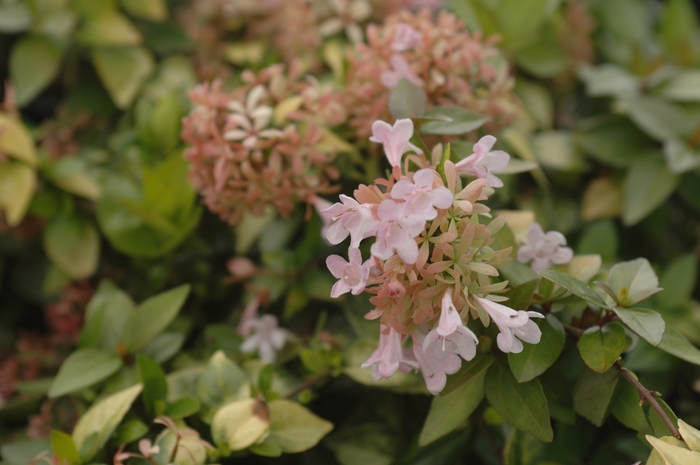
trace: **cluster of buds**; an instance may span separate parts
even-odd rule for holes
[[[388,98],[390,92],[403,78],[426,91],[429,106],[445,105],[462,107],[492,117],[487,130],[493,130],[508,123],[516,113],[512,92],[513,80],[508,74],[506,62],[501,53],[494,45],[495,39],[491,38],[484,40],[480,33],[470,33],[453,14],[441,11],[434,20],[428,10],[422,10],[418,13],[403,11],[391,16],[381,25],[368,25],[366,43],[357,43],[348,55],[349,64],[347,81],[346,104],[351,113],[350,125],[362,136],[370,135],[372,121],[388,118]]]
[[[499,295],[507,286],[507,281],[491,282],[499,273],[497,269],[509,261],[512,248],[493,250],[493,236],[505,223],[500,216],[483,225],[482,219],[489,216],[489,208],[482,202],[499,182],[488,168],[508,161],[508,155],[501,151],[488,152],[495,141],[490,135],[477,143],[473,154],[456,164],[449,160],[449,150],[438,145],[429,157],[408,141],[413,136],[413,122],[407,119],[397,121],[393,127],[382,121],[374,122],[372,141],[381,143],[393,170],[388,179],[377,179],[374,185],[359,187],[352,197],[341,195],[341,201],[320,212],[329,224],[325,234],[330,243],[338,244],[350,236],[349,261],[338,255],[328,257],[327,264],[331,272],[338,280],[332,290],[332,298],[348,292],[356,295],[365,292],[372,295],[370,301],[375,307],[365,318],[380,319],[379,347],[362,366],[371,368],[375,380],[391,377],[396,371],[422,370],[429,391],[436,395],[444,388],[447,374],[455,373],[461,366],[462,360],[470,360],[475,357],[479,340],[466,323],[478,319],[487,326],[492,320],[500,330],[496,340],[500,351],[517,353],[523,350],[522,342],[539,343],[541,331],[531,318],[543,316],[535,312],[518,311],[498,303],[508,299]],[[374,237],[368,259],[364,261],[359,247],[362,241]],[[463,187],[461,175],[477,176]],[[413,348],[406,348],[403,343],[410,336]]]
[[[229,93],[222,90],[219,82],[201,85],[192,90],[189,95],[195,107],[183,121],[182,139],[191,146],[185,151],[185,158],[190,162],[189,179],[202,196],[204,202],[209,209],[231,224],[237,223],[245,211],[258,216],[268,204],[275,208],[282,217],[288,216],[299,203],[311,204],[316,195],[338,191],[332,182],[340,176],[338,170],[331,165],[336,153],[336,146],[327,140],[332,137],[328,127],[342,123],[346,117],[338,95],[312,78],[301,79],[299,67],[290,64],[288,73],[283,65],[276,65],[255,73],[248,71],[242,72],[243,85]]]

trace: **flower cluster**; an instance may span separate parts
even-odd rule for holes
[[[448,105],[461,107],[493,117],[487,129],[492,130],[508,123],[516,113],[512,92],[513,80],[509,77],[502,54],[494,47],[495,38],[483,39],[479,33],[469,33],[461,22],[452,14],[443,11],[433,20],[428,9],[416,13],[402,11],[387,18],[383,25],[368,25],[366,42],[357,43],[348,55],[349,66],[347,80],[346,103],[351,115],[350,124],[361,136],[370,135],[372,121],[388,118],[387,104],[389,93],[403,78],[426,91],[429,105]]]
[[[497,345],[504,352],[520,352],[524,348],[522,342],[538,343],[542,332],[530,318],[543,316],[535,312],[516,311],[497,302],[507,300],[497,294],[505,289],[507,282],[492,282],[490,278],[499,276],[497,268],[508,262],[512,248],[497,250],[492,249],[493,235],[503,226],[503,219],[497,218],[484,225],[481,218],[488,215],[490,209],[479,201],[487,200],[488,184],[499,184],[482,160],[491,157],[507,165],[508,154],[489,152],[495,140],[489,136],[475,145],[474,154],[457,164],[451,162],[438,145],[429,158],[409,142],[413,132],[412,120],[398,120],[393,127],[382,121],[374,122],[372,141],[380,142],[393,169],[389,179],[379,179],[371,186],[360,186],[352,197],[341,195],[341,201],[320,212],[329,224],[325,234],[329,242],[336,245],[350,236],[349,261],[337,255],[328,256],[327,264],[331,272],[338,280],[332,290],[332,298],[347,292],[358,294],[364,291],[372,295],[370,301],[376,307],[365,318],[381,320],[379,347],[362,367],[371,367],[375,379],[389,378],[397,371],[421,370],[429,390],[436,395],[444,388],[447,374],[456,373],[463,361],[475,358],[479,338],[465,323],[477,318],[486,324],[493,320],[499,330]],[[374,237],[369,259],[363,261],[359,247],[362,241]],[[478,177],[463,187],[459,166],[486,166],[461,172]],[[412,340],[412,349],[404,347],[403,342],[409,335]]]
[[[242,74],[244,85],[228,93],[223,91],[219,82],[199,86],[189,93],[195,107],[183,121],[182,139],[191,146],[185,151],[185,157],[190,163],[189,179],[202,196],[209,209],[231,224],[237,223],[245,210],[258,216],[268,204],[272,206],[283,216],[288,216],[299,202],[311,203],[317,194],[330,193],[336,189],[331,182],[339,177],[338,170],[330,165],[336,153],[336,147],[327,141],[331,134],[328,127],[345,121],[345,114],[336,93],[312,79],[302,79],[298,67],[291,64],[287,73],[281,64],[263,70],[257,74],[247,71]]]

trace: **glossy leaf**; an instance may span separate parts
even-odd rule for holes
[[[109,352],[116,352],[118,344],[122,343],[125,326],[135,309],[135,305],[128,294],[116,287],[111,281],[106,280],[101,282],[96,292],[88,304],[85,319],[85,323],[81,331],[79,342],[79,347],[83,348],[98,346]]]
[[[700,452],[700,431],[679,418],[678,423],[678,428],[683,440],[692,451]]]
[[[610,405],[610,410],[617,420],[629,428],[642,433],[647,434],[652,432],[645,412],[640,402],[640,396],[637,390],[626,380],[621,380],[617,385],[612,399]]]
[[[269,402],[269,435],[264,442],[276,443],[284,453],[299,453],[314,447],[321,439],[333,429],[333,424],[317,416],[301,405],[285,399],[280,399]]]
[[[121,109],[127,108],[133,101],[146,78],[152,73],[154,66],[153,56],[146,49],[137,47],[121,47],[117,48],[103,48],[95,49],[92,54],[92,59],[98,74],[116,106]]]
[[[667,326],[661,341],[657,347],[681,359],[700,366],[700,350],[690,342],[678,331],[672,327]]]
[[[652,446],[664,459],[667,465],[686,465],[696,463],[700,463],[700,452],[693,451],[680,447],[674,446],[662,440],[647,434],[646,438]]]
[[[587,329],[580,338],[577,344],[582,358],[588,367],[599,373],[603,373],[609,370],[612,365],[618,360],[625,346],[626,341],[626,337],[624,329],[620,324],[615,323],[611,323],[601,327],[597,325]]]
[[[494,357],[488,354],[478,354],[470,361],[463,361],[460,370],[455,374],[448,376],[445,388],[441,391],[440,396],[446,396],[464,384],[469,383],[473,379],[486,370],[494,361]]]
[[[629,308],[615,307],[613,310],[623,323],[648,342],[654,346],[658,346],[662,340],[666,327],[665,322],[659,313],[651,309],[639,308]]]
[[[49,397],[54,398],[83,389],[105,379],[117,371],[122,365],[122,361],[117,355],[100,349],[92,348],[85,348],[76,351],[69,355],[62,365],[48,393]]]
[[[606,416],[607,412],[618,382],[619,372],[616,368],[610,369],[604,373],[600,374],[586,368],[579,377],[574,387],[573,394],[574,409],[577,413],[591,421],[596,426],[601,426]]]
[[[197,413],[200,409],[200,404],[194,397],[183,397],[165,407],[164,415],[170,418],[177,419],[188,417]]]
[[[61,47],[53,40],[45,36],[28,35],[21,38],[13,47],[9,62],[11,81],[15,90],[18,105],[23,106],[30,102],[53,81],[59,70],[62,53]]]
[[[526,383],[518,383],[508,368],[496,362],[489,369],[486,375],[484,388],[488,401],[503,418],[514,426],[546,442],[553,441],[553,431],[550,423],[547,402],[540,384],[538,380],[533,380]]]
[[[154,296],[141,303],[132,314],[126,324],[124,332],[124,345],[133,352],[140,350],[167,327],[177,315],[189,294],[190,286],[186,284]]]
[[[141,354],[137,354],[136,360],[140,379],[143,386],[142,397],[147,412],[149,416],[154,417],[164,414],[167,395],[167,385],[165,375],[161,367],[156,363],[147,357]]]
[[[37,182],[36,172],[31,168],[21,163],[10,161],[0,162],[0,208],[3,212],[6,220],[9,226],[17,226],[23,219],[36,188]],[[0,143],[0,151],[2,147]]]
[[[71,435],[77,448],[80,452],[82,461],[86,461],[93,457],[97,451],[103,447],[117,426],[122,420],[141,391],[142,386],[138,384],[111,395],[94,404],[90,408],[78,421]],[[83,445],[90,440],[90,449],[84,452]]]
[[[198,380],[198,398],[206,405],[214,409],[218,408],[229,402],[236,401],[249,398],[251,394],[249,383],[245,373],[232,361],[226,357],[223,351],[217,351],[210,359],[204,372]]]
[[[482,401],[484,395],[485,370],[479,373],[466,382],[456,388],[446,395],[434,397],[418,441],[420,446],[424,446],[433,442],[460,427],[469,417]]]
[[[482,115],[460,107],[437,106],[432,108],[425,113],[425,117],[439,117],[440,119],[426,122],[420,128],[420,132],[424,134],[449,135],[458,135],[467,133],[476,130],[490,120],[490,117]]]
[[[567,274],[554,270],[542,270],[538,274],[552,282],[564,288],[570,292],[580,297],[596,306],[607,308],[607,306],[600,296],[591,289],[583,282]]]
[[[69,465],[77,465],[79,462],[78,452],[71,436],[59,430],[51,430],[50,435],[52,453],[65,461]]]
[[[543,373],[556,361],[563,350],[566,338],[564,328],[559,320],[554,316],[550,314],[543,320],[535,320],[542,332],[541,341],[536,344],[523,344],[523,351],[519,353],[508,353],[508,360],[512,371],[516,379],[521,383],[531,381]]]
[[[658,286],[659,282],[655,273],[648,260],[644,258],[640,258],[633,260],[619,263],[611,268],[608,277],[608,282],[611,290],[617,297],[618,304],[625,307],[633,305],[662,290]]]

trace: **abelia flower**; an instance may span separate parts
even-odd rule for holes
[[[423,169],[416,172],[413,177],[413,181],[403,179],[397,182],[391,190],[391,198],[404,200],[409,205],[413,212],[421,216],[426,220],[433,220],[437,215],[436,208],[446,209],[452,205],[453,201],[453,196],[449,189],[443,186],[433,187],[437,172],[432,169]]]
[[[251,320],[249,327],[250,331],[248,336],[243,342],[240,347],[241,351],[245,353],[252,353],[257,351],[260,360],[267,363],[271,363],[275,361],[277,351],[283,347],[289,335],[288,331],[278,327],[278,321],[276,317],[272,315],[267,314],[258,319]]]
[[[557,231],[550,231],[545,234],[541,226],[537,223],[533,223],[530,227],[528,233],[528,242],[519,248],[517,256],[519,262],[524,263],[532,261],[531,267],[535,272],[550,268],[552,264],[567,264],[573,257],[573,250],[568,247],[563,247],[567,242],[565,236]]]
[[[541,336],[541,329],[529,318],[545,318],[542,314],[532,311],[517,311],[503,305],[484,298],[474,297],[477,302],[488,314],[498,327],[500,331],[497,337],[497,343],[500,350],[507,353],[520,353],[524,349],[521,340],[533,344],[539,343]]]
[[[355,199],[342,194],[340,196],[341,202],[333,204],[332,206],[322,211],[322,214],[331,215],[334,222],[329,226],[325,236],[331,244],[339,244],[349,236],[351,237],[351,248],[357,248],[362,239],[373,233],[379,224],[379,220],[374,217],[371,211],[371,206],[359,204]]]
[[[474,153],[454,165],[458,173],[476,176],[476,177],[488,180],[487,186],[492,187],[502,187],[503,183],[500,178],[496,177],[493,173],[497,173],[505,170],[511,157],[506,152],[498,150],[490,151],[496,141],[495,137],[488,135],[481,138],[474,146]]]
[[[372,367],[372,376],[375,381],[390,377],[397,371],[401,371],[407,373],[420,367],[413,356],[412,351],[402,346],[402,335],[392,328],[381,324],[379,342],[379,346],[366,362],[362,363],[361,368],[365,368]]]
[[[322,36],[330,36],[339,32],[344,29],[347,36],[351,42],[360,42],[364,38],[362,30],[358,23],[364,22],[371,16],[372,8],[368,0],[327,0],[332,10],[333,16],[322,23],[319,27],[319,31]]]
[[[326,260],[327,267],[338,281],[333,286],[331,292],[331,297],[336,298],[345,293],[350,292],[354,295],[360,294],[365,288],[370,271],[371,265],[371,259],[363,263],[360,250],[352,247],[349,251],[349,262],[337,255],[331,255]]]
[[[265,129],[269,124],[273,113],[272,107],[265,105],[260,105],[260,101],[265,94],[265,88],[261,85],[257,85],[248,92],[245,102],[245,106],[236,100],[229,101],[228,108],[233,113],[228,116],[226,125],[229,129],[224,133],[224,139],[232,141],[242,141],[243,147],[252,148],[257,144],[258,138],[269,139],[280,137],[284,134],[280,130],[271,128]]]
[[[426,344],[427,337],[422,331],[418,330],[412,336],[414,347],[414,354],[419,365],[428,389],[433,395],[438,395],[445,387],[448,374],[455,374],[461,367],[462,361],[458,355],[456,355],[457,349],[453,342],[446,342],[445,346]]]
[[[399,23],[396,28],[394,35],[392,46],[392,49],[397,52],[403,52],[411,49],[419,43],[421,39],[421,34],[408,24]]]
[[[393,54],[389,61],[392,69],[383,72],[380,77],[381,84],[388,89],[392,89],[396,87],[402,79],[407,79],[412,84],[418,87],[423,87],[426,83],[411,70],[409,63],[407,61],[401,54]]]
[[[411,150],[419,154],[423,152],[417,147],[409,142],[413,134],[414,128],[413,123],[411,119],[399,119],[392,126],[385,122],[380,120],[376,121],[372,124],[372,136],[369,140],[372,142],[382,143],[385,154],[392,167],[400,166],[402,155],[406,152]]]
[[[425,351],[441,338],[442,340],[442,350],[446,351],[446,344],[449,342],[453,344],[455,348],[454,352],[458,353],[464,359],[468,361],[474,358],[476,354],[476,346],[478,343],[478,339],[475,334],[464,325],[458,311],[454,306],[451,294],[451,290],[448,289],[443,296],[442,303],[441,313],[438,325],[427,334],[423,343],[423,350]]]
[[[415,239],[425,228],[425,221],[421,216],[407,210],[406,204],[399,204],[392,200],[388,199],[380,203],[377,214],[381,222],[377,228],[376,235],[376,241],[371,248],[372,255],[380,259],[385,260],[389,258],[395,253],[407,264],[413,264],[417,261],[419,251]]]

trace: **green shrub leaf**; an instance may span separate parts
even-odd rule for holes
[[[105,379],[116,372],[122,365],[121,359],[116,355],[100,349],[92,348],[85,348],[73,352],[63,363],[48,393],[49,397],[54,398],[83,389]]]
[[[602,327],[596,326],[587,329],[583,334],[577,343],[581,356],[588,367],[599,373],[604,373],[618,360],[625,346],[626,338],[624,328],[619,324],[613,322]]]
[[[542,332],[540,343],[534,344],[523,344],[523,351],[519,353],[508,353],[508,360],[512,371],[517,380],[521,383],[530,381],[542,374],[556,361],[564,348],[566,337],[564,329],[561,323],[557,318],[550,314],[544,321],[536,321]]]
[[[19,106],[23,106],[32,101],[58,74],[62,53],[61,47],[53,40],[44,36],[29,35],[20,39],[13,48],[10,57],[10,71],[11,81],[16,92],[16,98]]]

